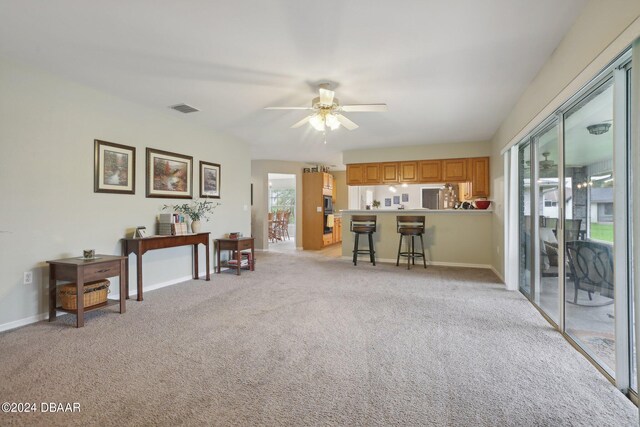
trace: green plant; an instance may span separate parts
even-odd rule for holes
[[[215,208],[222,203],[216,202],[216,203],[206,200],[195,200],[191,202],[179,205],[164,205],[162,209],[164,210],[169,209],[187,216],[193,221],[198,221],[202,220],[209,221],[208,215],[212,213]]]
[[[375,208],[379,208],[381,204],[381,202],[377,200],[373,200],[372,205]]]

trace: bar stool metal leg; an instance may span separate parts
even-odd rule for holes
[[[359,233],[355,233],[354,247],[353,254],[353,261],[354,265],[357,265],[357,258],[359,247],[358,249],[359,243]]]
[[[375,258],[374,253],[375,253],[374,249],[372,233],[368,233],[369,244],[370,260],[374,266],[376,265],[375,262]]]
[[[426,259],[424,248],[423,236],[424,235],[420,234],[421,245],[422,251],[422,255],[424,267],[425,269],[427,268]]]
[[[399,266],[399,262],[400,258],[402,244],[403,236],[404,235],[400,234],[399,244],[397,258],[396,266]]]

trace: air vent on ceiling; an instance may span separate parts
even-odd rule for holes
[[[182,103],[180,104],[170,106],[170,108],[183,113],[189,113],[201,111],[196,108],[186,104]]]

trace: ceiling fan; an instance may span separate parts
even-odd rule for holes
[[[313,112],[298,122],[291,126],[291,128],[298,128],[309,122],[313,128],[319,131],[325,131],[327,127],[332,130],[338,129],[341,125],[349,130],[353,130],[359,127],[358,125],[343,115],[342,112],[384,112],[388,109],[385,103],[371,104],[340,105],[338,98],[335,97],[335,92],[329,89],[329,83],[324,83],[319,85],[319,96],[315,98],[311,102],[311,107],[266,107],[267,110],[311,110]]]

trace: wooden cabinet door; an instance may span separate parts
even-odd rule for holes
[[[365,182],[365,164],[347,164],[347,185],[363,185]]]
[[[400,182],[418,182],[418,162],[400,162]]]
[[[467,171],[467,159],[448,159],[442,161],[442,165],[443,179],[446,182],[463,182],[468,180]]]
[[[420,161],[418,167],[418,181],[422,183],[439,183],[443,181],[442,176],[442,160],[426,160],[424,161]]]
[[[394,162],[389,163],[381,163],[381,167],[382,183],[397,183],[399,178],[398,169],[398,163]]]
[[[327,234],[323,234],[323,245],[326,246],[333,244],[333,234],[331,233]]]
[[[364,164],[364,182],[367,184],[378,184],[382,183],[380,170],[381,170],[379,163]]]
[[[483,158],[471,158],[471,191],[473,197],[489,197],[489,160],[488,156]]]

